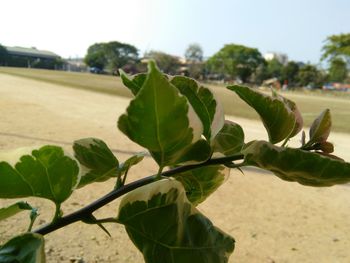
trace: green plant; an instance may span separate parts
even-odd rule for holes
[[[37,209],[24,202],[19,201],[0,210],[0,221],[25,210],[30,210],[30,223],[27,232],[14,237],[0,247],[0,262],[45,262],[44,247],[44,235],[78,221],[89,224],[96,224],[108,233],[102,224],[111,223],[123,224],[131,240],[142,253],[146,262],[227,262],[236,245],[234,239],[213,225],[210,220],[197,210],[196,206],[203,201],[221,185],[230,169],[239,169],[245,166],[255,166],[272,172],[283,180],[292,181],[311,186],[328,186],[350,182],[350,164],[333,155],[333,145],[327,141],[331,127],[330,110],[323,111],[311,126],[308,141],[303,131],[301,147],[297,148],[288,148],[288,140],[302,131],[303,121],[295,103],[273,92],[271,97],[241,85],[227,87],[256,110],[268,132],[269,141],[252,141],[245,143],[243,130],[238,124],[224,120],[223,110],[212,92],[191,79],[181,76],[166,76],[159,71],[154,62],[150,62],[148,74],[143,73],[130,77],[121,72],[122,81],[134,95],[125,113],[118,120],[118,128],[133,141],[146,148],[159,167],[157,174],[126,184],[126,178],[131,168],[141,162],[145,154],[140,153],[120,163],[103,141],[95,138],[87,138],[75,141],[73,145],[74,157],[58,146],[46,145],[37,149],[23,148],[0,154],[0,198],[21,198],[31,196],[52,200],[56,207],[52,222],[32,231],[33,224],[38,215]],[[114,179],[114,189],[94,202],[68,215],[62,215],[61,206],[70,196],[72,192],[89,184]],[[105,218],[96,218],[93,213],[108,203],[123,195],[118,214]]]

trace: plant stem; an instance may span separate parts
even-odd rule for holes
[[[157,173],[157,179],[160,179],[162,176],[162,171],[164,167],[162,166],[160,166]]]
[[[223,164],[234,161],[243,159],[245,157],[242,155],[235,155],[226,157],[211,159],[203,163],[178,167],[170,170],[165,171],[159,174],[149,176],[130,183],[119,188],[113,190],[97,200],[86,206],[72,213],[62,217],[57,218],[56,220],[49,224],[41,227],[32,232],[37,233],[43,235],[50,233],[56,230],[73,223],[82,220],[91,216],[93,212],[118,198],[127,193],[140,187],[151,183],[163,177],[169,177],[176,174],[191,170],[202,167],[219,164]]]
[[[30,223],[28,227],[27,232],[30,232],[31,231],[35,221],[39,214],[38,213],[37,208],[32,208],[30,215]]]
[[[111,218],[96,219],[94,223],[90,223],[92,224],[96,224],[111,223],[119,223],[119,222],[116,218],[110,217]]]
[[[62,217],[52,223],[35,230],[34,233],[38,233],[44,235],[54,231],[68,225],[81,220],[91,215],[93,212],[111,202],[121,196],[127,193],[140,187],[148,184],[154,182],[156,177],[154,175],[152,176],[146,177],[121,187],[112,191],[108,193],[104,196],[88,205],[72,213]]]
[[[56,222],[61,216],[61,203],[57,204],[56,202],[55,207],[55,212],[54,217],[52,221],[52,223]]]
[[[288,142],[290,138],[288,136],[284,141],[282,145],[281,146],[281,147],[285,147]]]

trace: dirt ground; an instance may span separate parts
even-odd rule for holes
[[[223,186],[198,208],[219,227],[236,238],[236,248],[229,262],[252,263],[274,262],[283,263],[297,262],[310,263],[350,263],[350,188],[346,185],[327,188],[313,188],[283,181],[267,173],[260,172],[254,169],[247,169],[244,175],[232,169],[230,177]],[[128,103],[128,99],[69,88],[21,78],[0,74],[0,150],[8,150],[16,147],[49,144],[59,144],[70,150],[71,141],[86,137],[97,137],[103,139],[114,151],[119,160],[124,161],[131,153],[143,150],[130,141],[116,129],[116,123],[118,116],[123,113]],[[142,256],[129,240],[122,226],[111,224],[107,226],[113,238],[109,237],[97,227],[80,223],[76,223],[46,236],[46,246],[47,262],[102,262],[139,263],[143,262]],[[114,182],[91,185],[76,192],[63,206],[64,213],[72,212],[111,190]],[[29,219],[23,213],[0,223],[0,243],[14,234],[25,230]],[[232,117],[228,118],[241,124],[245,131],[247,140],[255,138],[266,139],[266,133],[259,122]],[[350,160],[349,134],[332,134],[331,141],[335,142],[336,152],[343,158]],[[29,198],[31,204],[39,207],[41,215],[36,225],[48,222],[53,215],[53,205],[48,201]],[[131,170],[129,180],[156,173],[156,166],[150,158],[146,158],[141,164]],[[116,216],[119,201],[114,201],[96,213],[97,217]],[[15,201],[13,200],[0,200],[0,207]]]

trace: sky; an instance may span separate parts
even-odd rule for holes
[[[86,53],[89,46],[97,42],[117,41],[131,44],[138,48],[141,56],[145,51],[158,50],[174,55],[182,56],[190,43],[197,43],[202,47],[205,57],[209,57],[218,51],[226,44],[234,43],[256,48],[263,54],[267,52],[278,52],[287,54],[290,60],[318,63],[321,55],[321,49],[327,36],[343,33],[350,33],[350,0],[344,0],[93,0],[7,0],[1,2],[0,23],[0,44],[7,46],[35,47],[39,49],[51,51],[65,58],[83,57]]]

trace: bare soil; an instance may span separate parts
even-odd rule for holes
[[[350,263],[350,188],[346,185],[327,188],[313,188],[283,181],[267,173],[248,168],[243,176],[239,171],[232,170],[229,180],[198,208],[219,227],[236,238],[236,248],[229,262],[254,263],[282,262],[327,263],[331,262]],[[86,137],[97,137],[102,139],[112,148],[120,161],[126,160],[131,153],[144,150],[128,140],[116,127],[116,121],[128,105],[128,99],[89,91],[80,90],[12,76],[0,74],[0,150],[8,150],[16,147],[49,144],[61,145],[70,150],[71,144],[74,140]],[[105,225],[113,237],[109,237],[97,227],[80,223],[76,223],[46,236],[46,246],[47,262],[102,262],[139,263],[143,262],[142,256],[129,240],[122,226],[113,224]],[[80,208],[111,190],[114,182],[107,182],[91,185],[77,191],[73,195],[63,206],[64,213],[68,213]],[[27,228],[28,219],[23,213],[0,223],[0,243]],[[244,128],[247,139],[267,139],[263,126],[258,122],[230,116],[228,118],[241,124]],[[28,197],[27,201],[40,208],[40,217],[35,226],[49,222],[53,214],[53,205],[48,201]],[[349,134],[334,133],[331,139],[335,144],[337,154],[350,161]],[[146,158],[141,164],[131,170],[129,181],[157,172],[156,165],[150,158]],[[118,207],[118,201],[114,201],[96,213],[97,217],[116,216]],[[0,207],[15,201],[13,200],[0,200]]]

